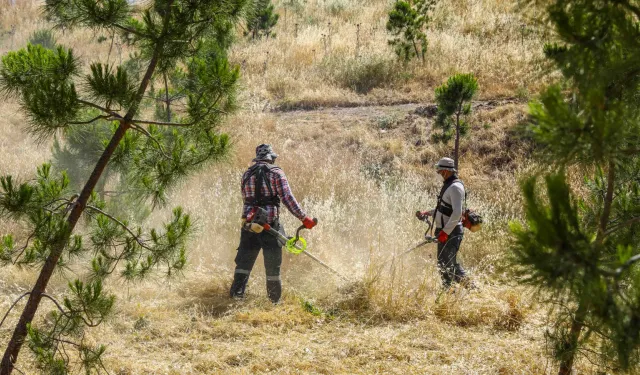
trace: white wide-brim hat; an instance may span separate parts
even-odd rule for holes
[[[447,170],[455,172],[458,172],[455,168],[455,163],[453,159],[446,157],[445,157],[441,159],[435,165],[436,170]]]

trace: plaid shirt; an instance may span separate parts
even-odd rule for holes
[[[273,192],[280,197],[281,201],[295,217],[302,221],[307,216],[291,192],[287,179],[284,173],[279,167],[268,172],[265,176],[269,179]],[[252,175],[247,181],[245,185],[241,187],[244,204],[243,208],[242,219],[246,218],[253,206],[245,202],[250,201],[255,198],[255,188],[256,176]],[[279,216],[279,207],[272,205],[268,205],[263,208],[267,211],[268,217],[268,222],[273,223]],[[265,181],[262,187],[262,196],[267,198],[271,196]],[[249,170],[243,174],[242,181],[246,180]],[[265,162],[257,162],[257,164],[268,164]]]

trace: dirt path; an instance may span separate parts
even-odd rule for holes
[[[344,105],[332,107],[302,106],[297,107],[293,106],[285,107],[277,105],[272,107],[269,103],[265,105],[264,110],[269,110],[276,113],[321,113],[325,112],[334,113],[340,113],[350,115],[359,115],[365,117],[381,112],[396,111],[405,111],[427,117],[434,117],[437,113],[437,105],[433,103],[422,104],[423,103],[415,103],[379,104],[344,103]],[[525,104],[526,100],[515,98],[502,98],[498,99],[474,100],[471,107],[475,110],[487,110],[506,105],[513,104]]]

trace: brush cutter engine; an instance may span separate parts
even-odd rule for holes
[[[261,207],[255,207],[247,214],[246,221],[243,225],[243,229],[244,229],[253,233],[261,233],[264,229],[268,229],[269,225],[267,222],[268,215],[266,210]]]

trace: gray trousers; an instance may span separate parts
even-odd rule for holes
[[[438,242],[437,253],[437,257],[438,267],[444,287],[449,287],[454,282],[460,282],[465,278],[466,273],[456,259],[463,237],[463,227],[459,225],[450,233],[448,241],[444,244]],[[442,228],[436,228],[435,235],[437,237]]]

